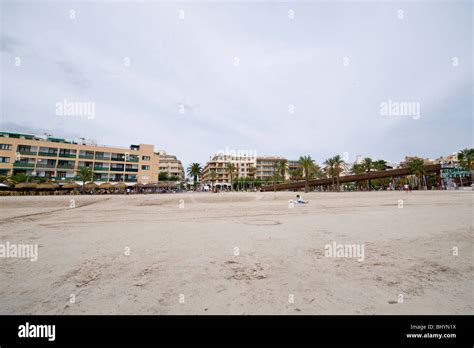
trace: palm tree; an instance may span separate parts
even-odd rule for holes
[[[306,156],[301,156],[299,159],[299,163],[302,168],[305,181],[305,192],[309,192],[309,180],[311,176],[314,172],[315,167],[314,160],[312,160],[310,155]]]
[[[365,173],[365,169],[363,165],[358,163],[354,163],[351,168],[351,173],[355,175],[360,174],[361,174]],[[356,182],[357,189],[360,190],[360,186],[359,182]]]
[[[200,164],[198,163],[193,163],[189,165],[187,169],[187,174],[192,177],[193,177],[194,187],[195,190],[197,186],[198,177],[200,177],[202,172],[202,168]]]
[[[425,170],[424,163],[423,159],[417,158],[413,158],[408,164],[409,167],[412,174],[413,174],[419,179],[425,175]]]
[[[0,183],[5,183],[13,186],[19,183],[27,182],[31,179],[30,178],[28,175],[24,174],[17,174],[13,176],[9,175],[0,175]]]
[[[85,183],[89,181],[92,181],[93,175],[92,169],[89,167],[81,167],[77,172],[77,176],[82,183],[82,191],[84,191],[85,187]]]
[[[252,164],[248,169],[249,176],[252,180],[251,179],[252,185],[252,189],[253,189],[255,181],[255,177],[256,169]]]
[[[458,154],[458,158],[460,165],[464,168],[468,170],[473,170],[474,168],[474,149],[469,149],[465,148],[467,149],[461,150]]]
[[[362,164],[355,163],[352,165],[351,172],[351,173],[356,174],[361,174],[365,172],[365,169]]]
[[[293,181],[298,181],[303,179],[303,172],[302,168],[299,167],[290,171],[290,180]]]
[[[344,171],[346,167],[346,163],[345,162],[340,155],[337,155],[332,158],[334,167],[334,173],[336,177],[337,183],[337,188],[338,192],[340,190],[339,179],[340,174]]]
[[[233,176],[237,168],[235,165],[235,164],[229,162],[228,164],[227,162],[226,168],[230,177],[231,192],[233,189]]]
[[[276,192],[276,182],[279,181],[280,177],[280,167],[279,163],[274,163],[272,167],[272,175],[271,177],[273,185],[274,192]]]
[[[327,175],[329,177],[332,179],[332,190],[334,190],[335,182],[335,165],[334,158],[327,158],[323,163],[325,166],[325,168],[324,168]]]
[[[373,162],[373,168],[377,171],[383,171],[387,169],[388,167],[387,162],[384,160],[377,160]],[[387,182],[387,180],[385,179],[379,179],[378,181],[380,184],[383,189],[384,187]],[[391,178],[389,181],[392,180]]]
[[[212,188],[213,184],[217,177],[217,172],[216,174],[215,170],[210,170],[209,173],[209,178],[211,182],[211,186]]]
[[[17,183],[29,182],[31,180],[31,176],[28,175],[23,173],[19,173],[12,176],[10,178],[11,181]]]
[[[377,160],[373,162],[373,168],[378,171],[386,170],[387,168],[387,162],[384,160]]]
[[[287,160],[281,160],[278,165],[279,175],[280,173],[283,183],[285,182],[285,177],[288,165],[288,164]]]
[[[375,168],[374,167],[373,161],[371,158],[367,157],[365,158],[364,158],[361,164],[364,169],[365,172],[370,173],[371,170]],[[369,178],[367,181],[367,189],[370,190],[371,184],[371,182]]]
[[[474,168],[474,149],[470,149],[466,148],[467,149],[461,150],[458,154],[458,158],[460,166],[470,171],[471,175],[471,184],[472,182],[472,171]],[[462,180],[461,178],[461,182],[462,184]]]

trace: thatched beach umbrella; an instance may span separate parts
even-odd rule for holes
[[[148,183],[144,185],[144,187],[149,188],[153,188],[157,187],[157,185],[153,183]]]
[[[116,184],[112,187],[114,187],[118,189],[125,189],[129,186],[128,185],[122,182]]]
[[[144,187],[144,185],[140,183],[137,183],[132,186],[135,188],[139,188]]]
[[[36,183],[20,183],[14,186],[16,187],[14,188],[19,189],[34,189],[38,186],[37,185]]]
[[[109,189],[114,188],[114,184],[113,186],[112,184],[108,182],[105,182],[99,185],[99,189]]]
[[[60,187],[56,184],[50,183],[41,183],[36,185],[36,189],[41,190],[52,190],[57,189]]]
[[[92,182],[88,182],[90,183],[86,183],[84,186],[85,189],[90,190],[96,189],[98,186],[98,185]]]
[[[160,182],[158,183],[158,187],[163,188],[167,187],[169,188],[173,188],[177,186],[176,183],[177,182],[171,181],[163,181],[165,182]]]
[[[76,183],[72,182],[71,183],[67,183],[61,186],[64,189],[77,189],[81,187],[82,186]]]

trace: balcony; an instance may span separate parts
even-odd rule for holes
[[[124,158],[114,157],[113,157],[109,160],[113,161],[117,161],[124,162],[125,160]]]
[[[100,177],[102,178],[94,178],[93,181],[102,181],[106,182],[109,181],[108,178],[104,178]]]
[[[79,158],[84,159],[94,159],[94,155],[92,154],[93,155],[85,154],[79,154]]]
[[[14,167],[17,168],[32,168],[34,167],[34,163],[28,163],[14,162]]]
[[[56,166],[56,164],[49,164],[37,163],[36,166],[36,168],[55,168]]]
[[[68,180],[68,181],[72,180],[76,181],[80,181],[80,178],[78,176],[70,177],[63,177],[55,176],[57,177],[52,177],[52,179],[60,181],[63,180]]]
[[[102,160],[109,161],[112,159],[109,157],[101,156],[97,156],[96,154],[95,159],[98,160]]]
[[[137,179],[135,178],[125,178],[125,180],[123,181],[128,182],[137,182]]]
[[[135,162],[135,163],[139,162],[139,159],[137,158],[128,158],[127,162]]]
[[[125,171],[128,172],[138,172],[138,168],[126,168]]]
[[[94,170],[99,171],[109,171],[109,168],[107,167],[98,166],[94,166]]]
[[[110,171],[114,171],[123,172],[124,170],[124,168],[114,167],[116,168],[112,167],[111,166]]]
[[[67,154],[61,153],[60,152],[59,157],[66,158],[76,158],[76,154]]]
[[[60,169],[74,169],[74,165],[72,164],[73,165],[69,164],[58,164],[57,168]]]
[[[19,151],[20,155],[27,155],[36,156],[37,154],[37,152],[28,151],[24,150],[19,150],[18,153]]]
[[[39,152],[38,155],[39,156],[53,157],[57,157],[57,153],[49,152]]]

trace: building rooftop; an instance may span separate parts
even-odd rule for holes
[[[59,143],[80,145],[102,147],[107,147],[112,148],[123,149],[127,147],[121,146],[103,145],[99,145],[93,142],[88,142],[84,141],[80,142],[63,138],[57,138],[47,134],[43,135],[39,135],[23,133],[5,132],[0,132],[0,137],[9,138],[22,139],[39,141]],[[140,145],[133,144],[129,146],[129,149],[139,151]]]

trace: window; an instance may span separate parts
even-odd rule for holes
[[[141,168],[143,170],[150,170],[150,166],[148,165],[142,165]]]
[[[12,145],[10,144],[0,144],[0,150],[10,150],[12,149]]]
[[[142,160],[148,161],[152,158],[150,156],[142,156]]]
[[[0,163],[8,163],[10,162],[10,158],[8,157],[0,157]]]

